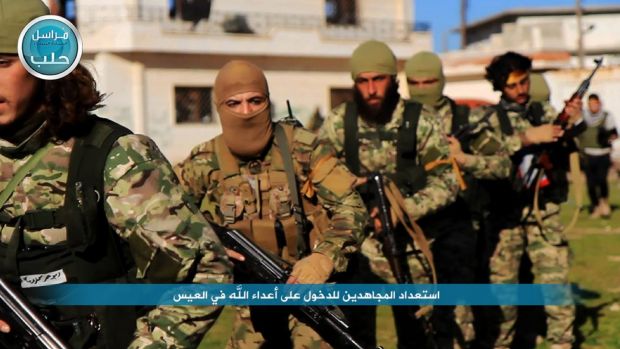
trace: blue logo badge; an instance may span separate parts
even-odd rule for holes
[[[18,53],[21,61],[25,68],[33,75],[39,78],[47,80],[52,80],[61,78],[69,74],[79,64],[82,53],[82,40],[75,26],[63,17],[51,15],[45,15],[37,18],[31,21],[21,32],[18,43]]]

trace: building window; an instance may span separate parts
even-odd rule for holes
[[[175,102],[176,122],[177,124],[198,123],[208,124],[213,122],[212,108],[211,103],[211,97],[212,87],[175,87]]]
[[[211,10],[211,0],[168,0],[169,18],[178,18],[186,21],[190,21],[196,23],[203,19],[208,20]]]
[[[356,0],[326,0],[325,6],[326,16],[326,20],[327,24],[338,25],[356,25],[357,21]]]
[[[351,88],[330,88],[330,104],[332,109],[336,107],[345,102],[353,101],[353,93]]]

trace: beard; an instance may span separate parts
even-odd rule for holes
[[[379,124],[383,125],[388,123],[391,119],[394,111],[400,99],[400,95],[398,92],[398,85],[395,79],[393,79],[388,88],[385,96],[381,104],[376,107],[370,106],[363,97],[356,87],[353,88],[354,94],[354,100],[358,108],[358,112],[363,120],[370,124]]]

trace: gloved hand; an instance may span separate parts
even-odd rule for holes
[[[334,264],[330,258],[320,253],[313,253],[308,256],[298,261],[294,264],[289,283],[294,282],[304,284],[320,284],[325,282],[330,276],[334,268]]]

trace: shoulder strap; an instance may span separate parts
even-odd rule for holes
[[[356,104],[353,102],[347,102],[345,107],[344,126],[344,137],[345,135],[344,143],[345,159],[347,166],[352,173],[359,176],[360,174],[359,146],[358,131],[358,112]]]
[[[459,105],[455,103],[451,98],[450,100],[452,116],[451,134],[455,134],[458,130],[469,123],[469,119],[470,109],[467,105]]]
[[[215,142],[214,147],[216,157],[221,171],[223,175],[222,178],[225,179],[240,173],[239,165],[236,159],[224,142],[224,138],[220,135],[221,136],[216,137],[214,141]]]
[[[277,141],[286,174],[292,201],[292,213],[295,219],[297,234],[297,257],[298,259],[307,254],[308,250],[309,242],[307,241],[308,237],[305,230],[306,224],[306,218],[303,206],[294,168],[292,155],[289,144],[290,141],[283,125],[279,124],[275,124],[275,137]],[[293,131],[292,126],[290,131]],[[291,141],[292,139],[292,132],[291,134]]]
[[[399,172],[417,165],[417,128],[422,108],[422,104],[415,102],[409,101],[405,103],[402,123],[398,130],[397,141],[397,158],[396,171]]]
[[[538,126],[542,124],[542,119],[544,115],[544,110],[543,105],[539,102],[532,102],[529,107],[528,109],[528,113],[527,117],[530,122],[531,122],[533,126]]]
[[[506,112],[504,108],[500,107],[502,106],[498,104],[494,106],[497,115],[501,130],[504,135],[513,135],[514,131],[514,130]]]
[[[82,229],[74,229],[82,224],[76,222],[81,218],[74,215],[69,215],[67,224],[68,242],[73,247],[81,246],[85,249],[95,240],[95,230],[100,229],[101,220],[103,215],[102,197],[104,191],[103,174],[108,155],[113,145],[119,137],[132,133],[130,130],[110,120],[95,117],[92,127],[85,137],[77,137],[71,153],[67,183],[67,189],[63,208],[68,212],[82,212],[84,219]],[[94,195],[96,197],[88,197]]]

